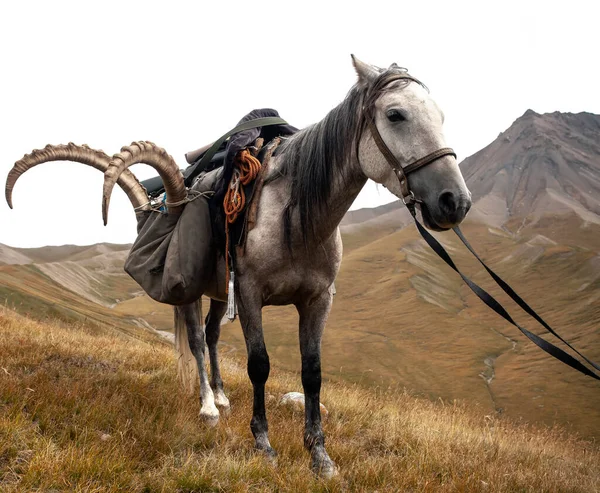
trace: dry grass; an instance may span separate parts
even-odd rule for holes
[[[223,418],[216,429],[206,429],[198,420],[199,402],[179,390],[175,375],[175,364],[171,348],[157,338],[139,337],[121,331],[32,321],[6,309],[0,309],[0,491],[182,491],[549,491],[597,491],[600,487],[600,453],[592,444],[567,435],[558,428],[534,428],[485,415],[481,409],[420,399],[406,394],[325,382],[322,400],[330,411],[325,426],[329,453],[340,466],[341,476],[330,481],[319,481],[309,471],[309,459],[302,446],[302,416],[276,406],[280,394],[300,388],[298,376],[274,368],[267,387],[271,440],[280,457],[276,468],[254,452],[250,430],[251,390],[242,362],[231,359],[224,360],[224,377],[233,408],[230,417]]]

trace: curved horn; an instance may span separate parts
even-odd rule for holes
[[[5,195],[8,205],[12,210],[12,191],[19,177],[28,170],[42,163],[53,161],[73,161],[88,165],[104,172],[108,169],[110,162],[110,157],[102,151],[93,149],[86,145],[79,146],[72,143],[66,145],[47,145],[43,150],[34,150],[15,163],[8,175],[5,188]],[[130,171],[120,176],[118,182],[129,198],[134,208],[144,208],[149,202],[145,189]]]
[[[188,196],[182,173],[173,158],[163,149],[150,142],[144,141],[138,141],[122,148],[120,153],[114,155],[105,174],[102,210],[104,224],[107,224],[108,209],[111,195],[114,185],[129,166],[139,163],[147,164],[153,167],[159,174],[163,182],[168,199],[167,205],[169,212],[176,212],[181,210],[181,202]]]

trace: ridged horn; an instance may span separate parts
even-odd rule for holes
[[[181,205],[170,206],[169,203],[174,204],[182,202],[187,196],[187,192],[182,173],[173,158],[163,149],[150,142],[144,141],[138,141],[122,148],[120,153],[114,155],[105,174],[102,209],[104,224],[107,225],[108,210],[112,191],[115,184],[128,167],[138,163],[142,163],[152,166],[159,174],[163,182],[168,201],[167,204],[169,212],[177,212],[183,209]]]
[[[12,210],[12,192],[15,185],[20,176],[30,169],[42,163],[53,161],[72,161],[88,165],[104,172],[108,169],[111,159],[107,154],[100,150],[93,149],[86,145],[79,146],[73,143],[66,145],[48,145],[42,150],[37,149],[26,155],[14,165],[8,175],[5,187],[5,195],[8,205]],[[148,197],[145,189],[131,172],[127,171],[119,177],[118,183],[127,195],[134,208],[142,208],[148,207]]]

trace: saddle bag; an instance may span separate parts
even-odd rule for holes
[[[190,190],[191,201],[185,205],[183,212],[175,214],[164,213],[155,211],[141,211],[136,214],[138,234],[124,265],[125,270],[144,290],[153,300],[173,305],[181,305],[196,301],[208,289],[208,284],[214,277],[217,255],[213,239],[211,217],[209,206],[210,196],[223,169],[217,169],[199,176]]]

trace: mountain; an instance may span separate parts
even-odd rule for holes
[[[13,248],[3,244],[0,244],[0,265],[11,265],[18,264],[16,265],[32,263],[32,259],[19,251],[19,249]]]
[[[545,213],[563,214],[573,212],[586,221],[600,224],[600,115],[585,113],[576,114],[555,112],[540,115],[529,109],[493,142],[478,152],[464,160],[460,165],[467,184],[473,195],[474,204],[472,216],[485,222],[499,226],[514,217],[528,218],[535,220]]]

